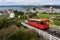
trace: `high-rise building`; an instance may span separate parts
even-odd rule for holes
[[[50,13],[53,13],[53,7],[48,8],[50,9]]]

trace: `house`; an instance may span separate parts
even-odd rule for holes
[[[15,16],[14,12],[11,10],[7,10],[7,11],[9,15],[8,19],[9,18],[14,18]]]

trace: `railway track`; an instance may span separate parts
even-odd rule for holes
[[[50,34],[59,38],[60,38],[60,31],[53,28],[51,28],[47,30],[44,31],[47,32],[49,34]]]
[[[29,25],[23,22],[20,23],[28,28],[32,28],[36,30],[39,34],[41,36],[49,40],[60,40],[60,31],[53,28],[49,28],[48,30],[41,30],[39,29]]]

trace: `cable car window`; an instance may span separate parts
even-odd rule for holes
[[[43,25],[45,23],[41,22],[39,23]]]
[[[35,22],[39,23],[41,22],[37,21]]]
[[[44,22],[44,24],[47,24],[47,22]]]
[[[36,23],[43,25],[48,23],[46,22],[42,22],[38,21]]]
[[[47,22],[44,22],[36,21],[36,23],[44,25],[45,24],[47,24]]]
[[[45,24],[47,24],[47,22],[42,22],[38,21],[30,20],[30,22],[33,22],[44,25]]]

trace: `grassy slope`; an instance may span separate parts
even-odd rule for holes
[[[55,14],[37,14],[37,17],[40,18],[47,18],[59,16]]]

